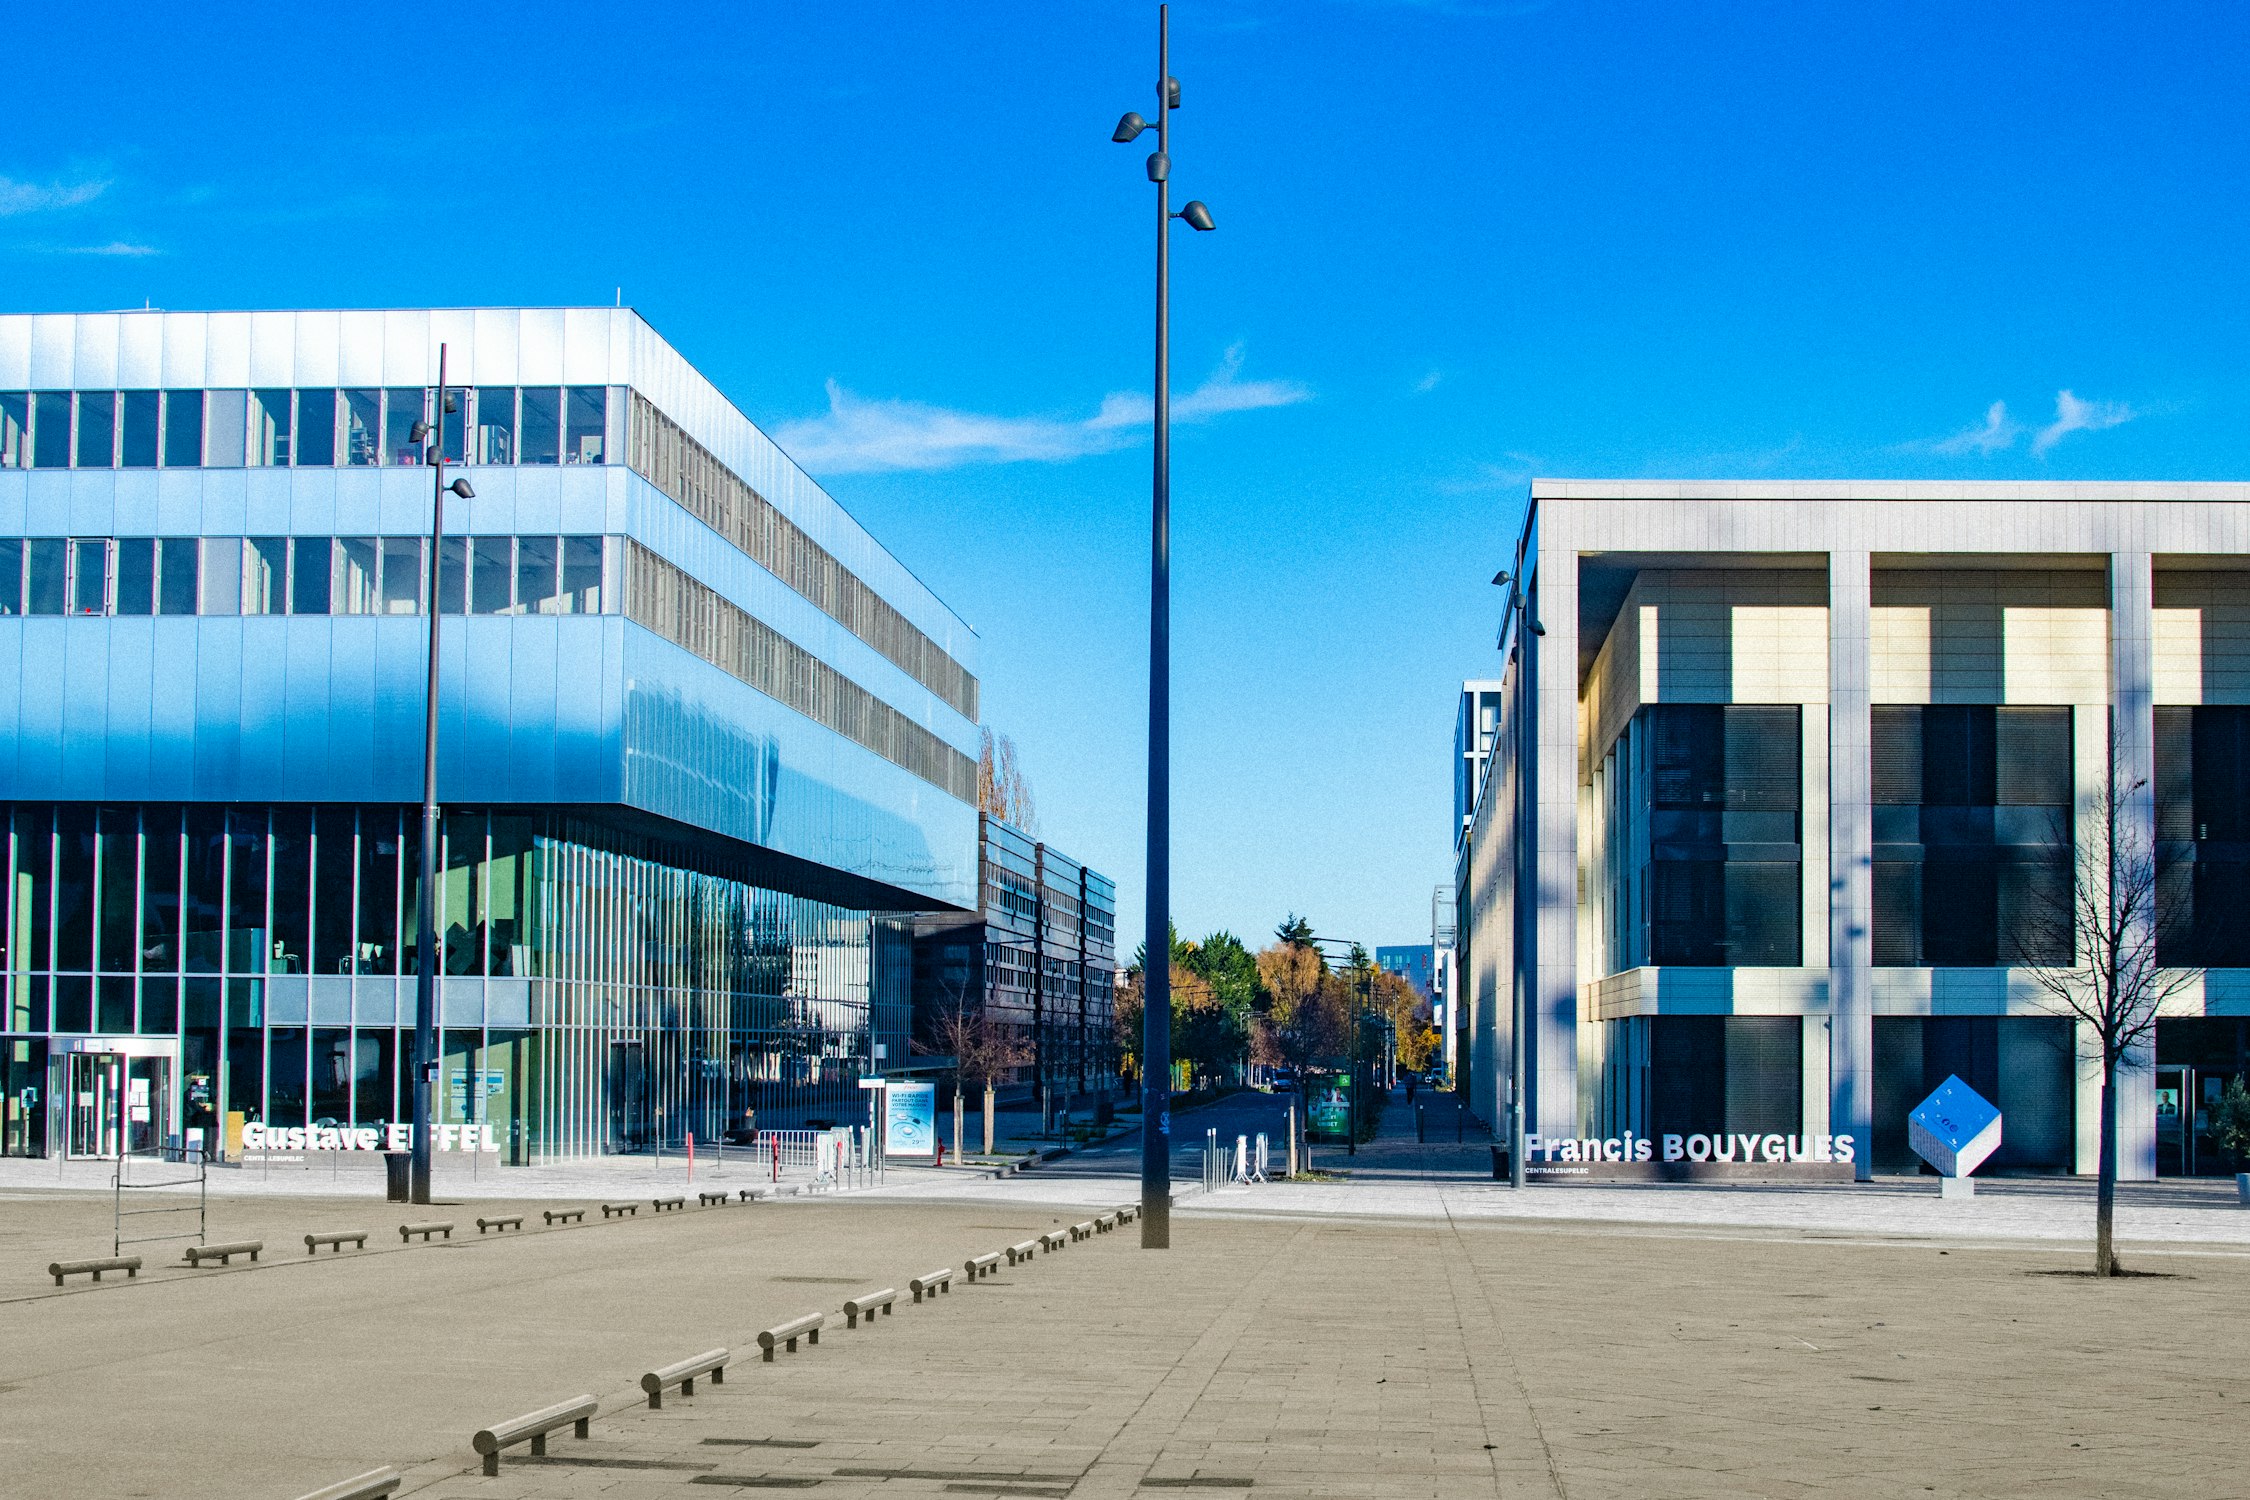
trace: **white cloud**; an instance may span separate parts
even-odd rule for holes
[[[773,435],[781,447],[808,470],[817,473],[898,472],[1017,462],[1062,462],[1118,450],[1138,442],[1153,413],[1152,397],[1137,393],[1111,393],[1088,418],[1009,417],[952,409],[914,401],[862,398],[829,380],[827,413],[780,424]],[[1237,343],[1199,386],[1174,396],[1170,411],[1175,424],[1190,425],[1230,413],[1296,404],[1311,399],[1311,390],[1292,380],[1241,380],[1243,348]]]
[[[72,183],[33,183],[0,176],[0,217],[10,216],[80,206],[98,197],[111,185],[107,179]]]
[[[1533,455],[1511,450],[1503,453],[1506,463],[1484,462],[1477,464],[1468,475],[1434,480],[1434,488],[1441,494],[1462,495],[1523,488],[1535,475],[1540,461]]]
[[[1983,423],[1931,444],[1933,451],[1952,454],[1973,451],[1987,454],[2011,448],[2021,431],[2020,425],[2008,418],[2005,401],[1995,401],[1988,409]]]
[[[1426,394],[1435,390],[1443,379],[1443,373],[1433,368],[1415,383],[1413,389],[1417,394]]]
[[[2136,414],[2130,406],[2121,402],[2090,402],[2078,398],[2068,389],[2057,392],[2055,420],[2038,432],[2031,445],[2035,453],[2043,454],[2071,433],[2098,431],[2118,426],[2133,420]]]

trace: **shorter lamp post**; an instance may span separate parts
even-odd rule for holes
[[[446,494],[473,500],[475,491],[464,477],[446,484],[443,417],[458,408],[446,382],[446,346],[439,349],[436,422],[416,421],[409,440],[424,447],[424,458],[433,468],[433,516],[427,577],[429,623],[419,890],[417,905],[416,1009],[412,1074],[412,1128],[410,1141],[409,1198],[416,1204],[429,1204],[434,1102],[432,1094],[437,1069],[436,1014],[439,993],[435,903],[440,825],[437,795],[440,653],[440,571]],[[477,1091],[471,1069],[465,1069],[465,1114],[474,1110],[469,1101]]]

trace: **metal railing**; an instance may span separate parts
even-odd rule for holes
[[[192,1240],[199,1247],[207,1242],[208,1155],[201,1147],[166,1147],[147,1153],[119,1153],[113,1175],[113,1255],[121,1255],[124,1245]],[[177,1233],[124,1236],[124,1218],[157,1215],[177,1215],[194,1213],[196,1229]],[[126,1210],[127,1193],[191,1187],[195,1189],[194,1203],[168,1203]],[[132,1164],[160,1167],[167,1163],[192,1169],[192,1176],[185,1173],[133,1181]]]

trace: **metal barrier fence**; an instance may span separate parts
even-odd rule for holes
[[[867,1129],[855,1127],[824,1130],[790,1130],[758,1131],[750,1148],[752,1157],[777,1184],[793,1172],[810,1176],[814,1186],[845,1187],[873,1185],[883,1179],[883,1164]]]
[[[119,1153],[113,1175],[113,1256],[121,1255],[124,1245],[191,1240],[199,1247],[207,1243],[208,1158],[201,1147],[163,1147],[145,1154]],[[124,1218],[157,1215],[182,1215],[195,1214],[195,1230],[176,1233],[124,1236]],[[191,1187],[195,1189],[194,1203],[160,1203],[153,1207],[124,1208],[129,1192]],[[168,1163],[193,1170],[166,1176],[148,1177],[144,1175]],[[132,1181],[134,1163],[142,1164],[143,1180]]]

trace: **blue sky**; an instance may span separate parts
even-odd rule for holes
[[[1176,386],[1194,395],[1176,441],[1176,911],[1182,928],[1264,935],[1287,909],[1369,944],[1426,938],[1430,887],[1450,874],[1449,738],[1457,682],[1493,667],[1494,571],[1532,475],[2239,479],[2250,431],[2244,97],[2250,11],[2231,5],[1476,4],[1466,0],[1183,0],[1174,10],[1176,188],[1212,204],[1221,232],[1176,239]],[[850,4],[455,9],[34,7],[12,17],[10,107],[0,125],[0,305],[10,309],[609,302],[618,289],[983,632],[988,719],[1020,742],[1050,840],[1120,878],[1126,934],[1140,930],[1147,445],[1126,417],[1148,388],[1150,189],[1110,125],[1153,99],[1153,4],[995,3],[975,7]]]

